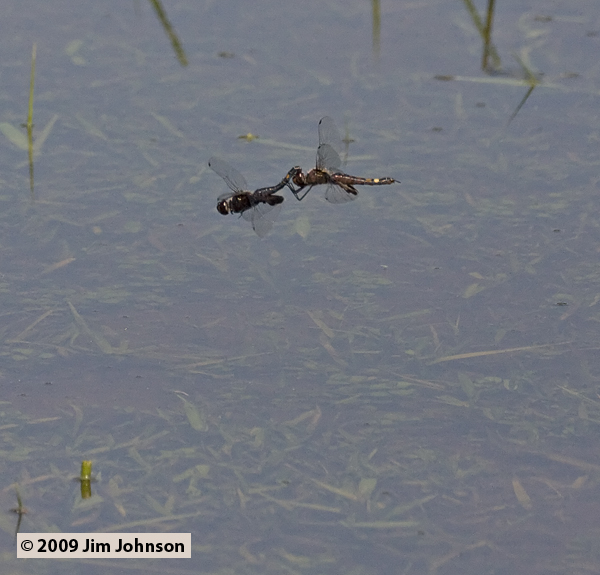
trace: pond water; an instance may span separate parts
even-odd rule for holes
[[[6,574],[163,572],[167,573],[284,573],[371,574],[587,573],[599,571],[597,494],[600,478],[599,252],[600,26],[596,2],[496,2],[484,70],[485,2],[231,1],[38,2],[6,0],[0,25],[0,146],[0,227],[2,308],[0,394],[0,553]],[[217,213],[216,202],[228,187],[207,167],[210,156],[220,156],[245,175],[251,189],[277,184],[292,166],[314,167],[320,117],[332,116],[345,138],[344,171],[366,177],[395,177],[401,184],[361,188],[355,202],[329,204],[318,186],[300,203],[285,189],[285,203],[270,233],[261,240],[246,220]],[[160,563],[152,560],[16,560],[15,530],[23,532],[192,532],[192,558]],[[83,460],[93,461],[92,497],[83,498],[76,477]],[[36,48],[32,141],[26,130],[33,44]]]

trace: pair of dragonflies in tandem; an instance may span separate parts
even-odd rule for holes
[[[223,160],[213,157],[209,161],[209,167],[222,177],[231,191],[218,197],[217,210],[222,214],[238,213],[245,219],[250,221],[255,232],[261,237],[269,232],[284,200],[277,192],[288,186],[298,201],[302,200],[315,185],[326,185],[325,196],[326,200],[335,204],[348,202],[355,199],[358,193],[354,185],[388,185],[397,181],[392,178],[365,178],[348,175],[340,170],[341,162],[339,153],[342,141],[338,130],[333,120],[326,116],[321,119],[318,126],[319,142],[316,158],[316,167],[305,174],[300,166],[293,167],[277,185],[258,189],[253,192],[249,192],[247,183],[244,176]]]

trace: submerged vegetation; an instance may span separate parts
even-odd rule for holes
[[[561,392],[561,410],[557,412],[553,395],[533,397],[528,391],[530,383],[489,378],[476,381],[464,372],[456,384],[405,378],[329,378],[316,407],[300,411],[311,399],[302,389],[283,402],[227,392],[212,392],[209,400],[179,396],[157,409],[115,408],[109,411],[83,406],[54,417],[26,417],[5,404],[1,423],[3,431],[1,475],[15,478],[32,511],[26,514],[19,497],[21,528],[34,532],[74,530],[80,524],[97,532],[161,530],[192,532],[198,553],[230,559],[219,564],[247,572],[260,565],[264,573],[275,573],[300,561],[305,568],[348,568],[359,555],[363,563],[373,561],[371,545],[402,547],[405,562],[441,567],[464,553],[483,547],[501,564],[510,564],[511,551],[502,548],[515,520],[533,526],[534,514],[574,513],[577,495],[593,491],[599,466],[576,455],[565,456],[547,446],[586,439],[600,420],[600,403],[569,388]],[[80,496],[71,479],[74,462],[92,457],[101,476],[90,493],[91,461],[82,462]],[[477,519],[479,535],[475,539],[455,529]],[[16,520],[5,519],[0,527],[13,534]],[[563,551],[575,552],[572,536],[562,541]],[[279,421],[264,418],[278,403]],[[306,527],[312,535],[297,539],[293,534]],[[490,432],[496,437],[493,448],[484,443]],[[13,486],[6,487],[4,501],[15,495]],[[268,533],[277,529],[276,545]],[[525,405],[531,417],[523,418]],[[218,531],[210,526],[218,520]]]

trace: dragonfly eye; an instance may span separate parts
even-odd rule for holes
[[[217,207],[218,212],[223,215],[226,215],[230,213],[229,205],[228,204],[226,200],[225,200],[218,202]]]

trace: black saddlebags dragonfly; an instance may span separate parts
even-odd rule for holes
[[[315,185],[326,184],[325,196],[326,200],[334,204],[347,202],[355,199],[358,193],[354,185],[368,185],[373,186],[393,184],[397,181],[392,178],[365,178],[348,175],[340,170],[341,162],[339,151],[342,147],[340,134],[332,118],[326,116],[321,119],[318,126],[319,142],[316,158],[316,167],[305,174],[301,171],[293,175],[291,184],[287,184],[298,200],[302,200]],[[301,195],[298,193],[308,186],[307,190]]]
[[[251,222],[253,229],[259,237],[265,236],[270,230],[280,210],[284,198],[275,194],[280,190],[289,185],[292,178],[301,171],[301,167],[293,167],[277,185],[258,189],[253,192],[248,191],[248,185],[243,175],[223,160],[212,156],[208,163],[210,168],[222,178],[233,193],[229,192],[218,197],[217,210],[222,214],[238,213],[245,219]]]

